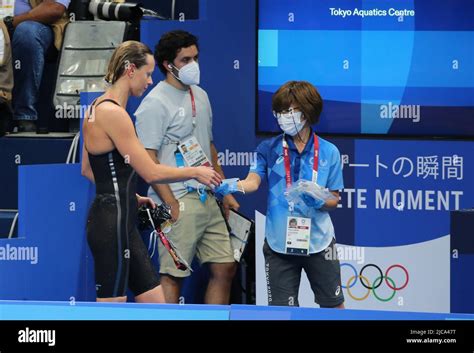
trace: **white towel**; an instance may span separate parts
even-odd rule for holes
[[[0,28],[0,63],[1,65],[4,61],[5,49],[5,38],[4,33]]]

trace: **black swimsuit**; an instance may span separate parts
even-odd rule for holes
[[[97,297],[102,298],[126,296],[128,286],[136,296],[160,285],[159,279],[149,257],[148,252],[136,227],[137,213],[136,184],[136,173],[120,154],[116,148],[112,151],[99,155],[88,154],[91,167],[95,179],[96,189],[96,196],[90,209],[87,224],[87,239],[93,255],[95,264],[95,276]],[[119,105],[116,101],[108,100],[103,100],[98,105],[106,101]]]

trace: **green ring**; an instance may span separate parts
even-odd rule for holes
[[[372,289],[372,291],[374,295],[379,301],[386,302],[392,300],[396,293],[396,290],[393,290],[393,292],[391,296],[385,299],[378,296],[375,291],[375,287],[377,287],[375,284],[378,280],[382,281],[382,279],[386,279],[389,280],[394,288],[396,287],[394,282],[390,277],[384,276],[379,276],[374,282]]]

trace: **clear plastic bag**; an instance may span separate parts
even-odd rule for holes
[[[289,204],[295,206],[299,206],[303,208],[318,209],[322,207],[328,200],[333,200],[337,198],[327,189],[323,188],[314,182],[300,179],[292,184],[286,195]]]
[[[314,222],[317,218],[318,210],[329,200],[337,199],[329,190],[322,187],[313,182],[305,180],[299,180],[293,183],[286,195],[290,208],[293,214],[312,219],[312,226],[314,226]],[[327,248],[330,244],[333,238],[333,233],[327,232],[324,234],[320,234],[312,231],[311,238],[311,245],[315,252],[320,252]]]

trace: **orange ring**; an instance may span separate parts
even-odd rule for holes
[[[351,292],[350,289],[350,284],[353,279],[360,278],[362,283],[362,280],[364,280],[368,283],[368,287],[370,287],[370,283],[368,279],[364,276],[360,275],[356,276],[355,275],[351,277],[350,277],[347,283],[347,284],[346,288],[347,292],[352,299],[359,301],[365,300],[369,295],[371,290],[369,289],[367,289],[367,293],[363,296],[359,298],[354,296]]]

